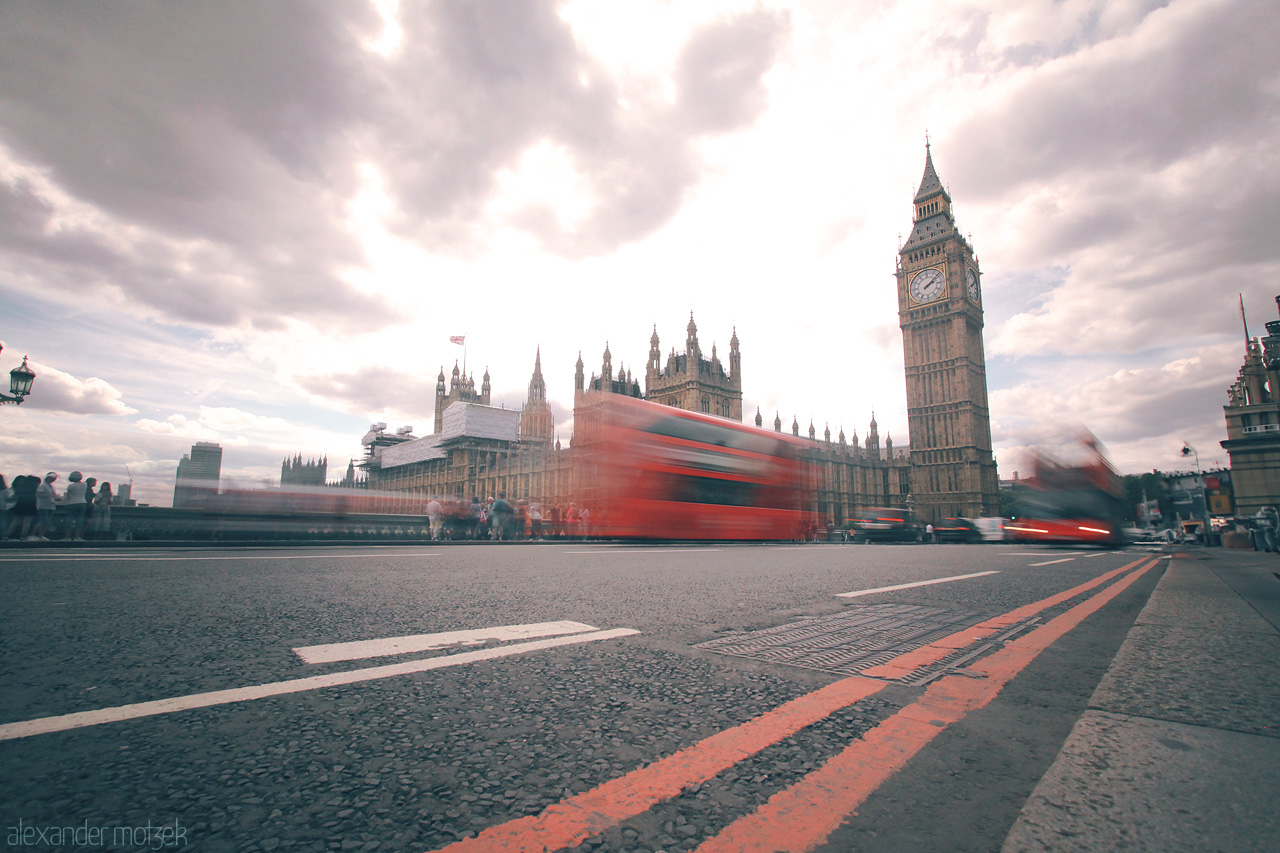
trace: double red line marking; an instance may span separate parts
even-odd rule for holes
[[[948,676],[934,682],[918,700],[889,717],[820,767],[701,845],[695,853],[809,851],[825,840],[858,805],[946,727],[987,704],[1042,651],[1112,600],[1159,562],[1151,560],[1131,574],[970,667],[968,673],[987,677]],[[518,851],[542,853],[572,847],[681,793],[806,727],[883,689],[887,683],[858,675],[838,681],[619,778],[554,804],[538,815],[511,820],[441,849],[450,853]],[[1144,562],[1140,559],[1076,587],[957,633],[875,668],[894,678],[1033,615],[1107,583]]]

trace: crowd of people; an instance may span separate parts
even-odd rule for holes
[[[483,501],[476,495],[469,501],[444,499],[435,495],[426,506],[432,539],[513,541],[518,540],[541,540],[551,538],[582,538],[589,535],[591,528],[591,508],[571,501],[567,506],[556,503],[545,509],[540,503],[523,500],[509,501],[504,493],[499,493],[496,498],[490,497]]]
[[[35,475],[18,475],[10,483],[0,474],[0,539],[14,539],[32,541],[48,541],[56,537],[66,541],[81,541],[88,539],[107,538],[111,532],[111,506],[114,498],[110,482],[99,483],[95,477],[84,478],[80,471],[72,471],[65,488],[60,493],[57,485],[58,475],[51,471],[42,478]],[[58,509],[63,510],[59,516],[55,514]]]

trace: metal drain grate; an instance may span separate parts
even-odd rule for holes
[[[850,607],[844,612],[744,634],[725,637],[699,644],[698,648],[722,654],[845,675],[851,675],[986,620],[995,614],[913,605],[880,604]],[[964,662],[1030,625],[1020,623],[978,649],[961,649],[938,664],[918,671],[904,682],[918,684],[943,675],[949,668]]]

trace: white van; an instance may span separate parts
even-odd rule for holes
[[[981,542],[1006,542],[1005,526],[1008,519],[997,517],[984,517],[968,519],[978,530],[981,535]]]

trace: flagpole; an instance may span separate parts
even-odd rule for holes
[[[464,378],[466,377],[466,358],[467,346],[466,341],[467,333],[464,332],[463,341],[464,350],[463,369],[462,373]]]

